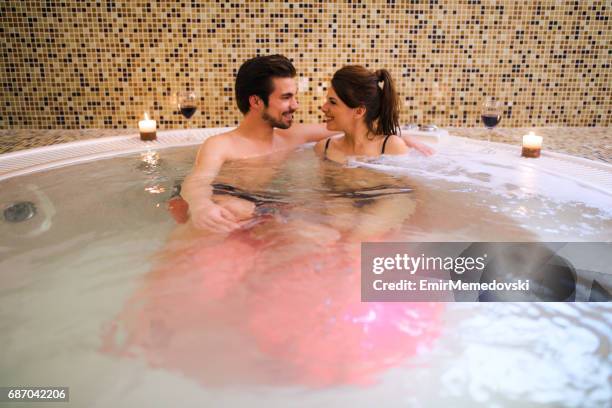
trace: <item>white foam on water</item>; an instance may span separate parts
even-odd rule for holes
[[[535,200],[539,202],[538,216],[553,216],[568,206],[586,206],[593,210],[584,214],[585,221],[593,222],[597,219],[610,219],[612,215],[612,191],[598,181],[602,179],[612,180],[612,166],[607,169],[603,164],[594,170],[568,160],[565,162],[558,157],[548,157],[544,155],[538,159],[528,159],[520,157],[520,150],[495,149],[491,155],[481,152],[482,146],[471,143],[448,143],[437,146],[438,150],[434,156],[426,157],[414,151],[402,156],[387,156],[372,160],[352,159],[348,165],[366,167],[395,174],[421,178],[433,181],[445,181],[454,184],[453,191],[473,192],[475,187],[501,197],[508,203],[515,206],[521,202]],[[503,211],[507,209],[491,206],[491,211]],[[598,179],[589,177],[589,172],[597,172]]]

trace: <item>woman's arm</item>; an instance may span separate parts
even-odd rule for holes
[[[400,228],[406,220],[410,218],[416,210],[417,202],[415,198],[412,194],[395,194],[376,198],[375,202],[366,205],[355,215],[353,227],[349,231],[345,232],[344,238],[350,241],[366,241],[380,236],[384,234]]]
[[[412,136],[405,135],[400,137],[408,147],[413,148],[422,154],[426,156],[430,156],[435,154],[435,150],[426,144],[418,141]]]

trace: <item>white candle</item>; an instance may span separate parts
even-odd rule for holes
[[[543,138],[540,136],[536,135],[532,132],[531,131],[528,135],[524,135],[523,138],[523,147],[532,148],[541,148]]]
[[[156,138],[156,121],[149,118],[148,114],[149,113],[145,112],[144,119],[138,122],[141,139],[146,141],[155,140]]]
[[[522,150],[522,156],[527,157],[531,157],[535,158],[540,156],[543,137],[536,135],[532,132],[527,135],[523,135]]]

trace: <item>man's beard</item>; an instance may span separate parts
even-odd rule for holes
[[[287,124],[283,122],[274,118],[267,113],[267,109],[262,112],[262,119],[268,123],[273,127],[281,129],[288,129],[291,125],[291,123]],[[287,113],[291,113],[293,114],[295,112],[284,112]]]

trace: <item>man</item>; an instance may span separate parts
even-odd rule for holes
[[[323,124],[298,125],[292,126],[294,114],[298,108],[297,95],[296,72],[291,62],[282,55],[254,57],[242,64],[238,72],[235,85],[235,94],[238,107],[244,115],[244,119],[235,130],[208,138],[200,147],[192,173],[187,176],[183,184],[181,194],[188,203],[192,222],[196,228],[220,232],[229,232],[242,226],[241,222],[250,218],[255,208],[255,200],[251,200],[243,193],[235,194],[235,189],[230,186],[212,184],[223,164],[232,161],[255,158],[282,152],[289,152],[298,146],[308,142],[315,142],[335,134],[326,130]],[[426,154],[431,154],[431,149],[408,138],[404,138],[407,144]]]

